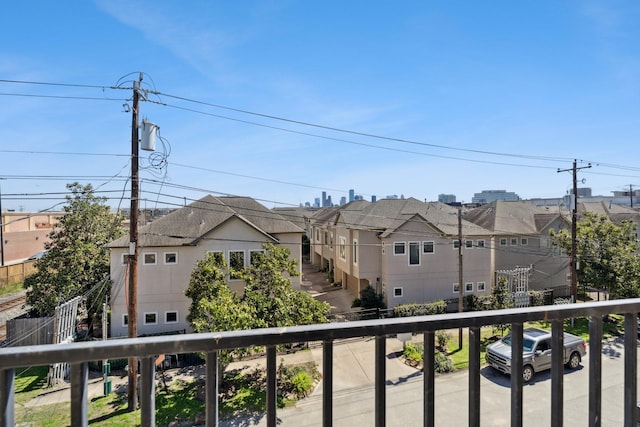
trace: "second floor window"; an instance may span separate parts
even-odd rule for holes
[[[404,255],[405,253],[405,242],[394,242],[394,255]]]

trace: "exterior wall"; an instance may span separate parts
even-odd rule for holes
[[[58,222],[58,218],[63,213],[41,214],[35,214],[8,212],[3,212],[0,218],[0,223],[5,224],[3,227],[4,251],[4,257],[5,263],[10,264],[21,261],[36,253],[44,250],[44,244],[49,241],[49,235],[52,230],[53,225]]]
[[[554,246],[549,235],[549,229],[559,230],[568,226],[559,218],[538,235],[500,235],[495,237],[496,257],[496,270],[509,270],[519,267],[533,266],[529,280],[529,290],[541,290],[549,288],[559,288],[570,285],[568,280],[569,268],[569,260],[567,254],[562,254],[559,248]],[[527,244],[522,244],[524,239]]]
[[[458,252],[453,243],[458,237],[443,237],[426,227],[420,232],[415,231],[416,223],[407,227],[399,229],[393,234],[384,239],[386,253],[382,256],[384,291],[387,305],[390,309],[399,304],[432,302],[436,300],[458,298],[458,292],[454,290],[454,284],[458,282]],[[489,237],[469,239],[474,242],[473,248],[465,248],[463,243],[463,281],[471,285],[471,290],[463,292],[467,294],[475,293],[485,295],[490,293],[491,288],[492,270],[490,270],[492,251],[488,245]],[[419,242],[419,265],[409,265],[409,242]],[[394,254],[394,246],[396,242],[405,242],[405,252],[402,256]],[[427,240],[434,243],[434,253],[424,253],[424,244]],[[477,240],[485,240],[485,248],[476,247]],[[479,284],[484,284],[484,290],[478,290]]]
[[[236,218],[219,227],[200,241],[197,246],[167,247],[156,247],[140,248],[138,266],[138,335],[166,332],[175,332],[185,330],[191,333],[191,328],[186,320],[191,300],[184,295],[192,272],[198,260],[203,259],[208,251],[223,252],[226,260],[230,251],[244,251],[245,266],[249,264],[249,251],[262,251],[262,242],[267,242],[267,238],[261,233]],[[125,248],[114,248],[111,252],[111,276],[113,283],[111,309],[111,336],[127,336],[128,330],[123,320],[127,310],[126,302],[128,297],[125,279],[126,266],[121,262],[122,256],[129,251]],[[299,263],[301,262],[301,233],[289,233],[278,236],[283,244],[292,250],[292,257],[296,256]],[[241,280],[228,280],[228,286],[236,292],[242,292],[245,283]],[[164,260],[167,253],[177,253],[177,264],[166,264]],[[157,324],[145,324],[145,313],[156,313]],[[165,315],[177,312],[177,323],[165,323]],[[155,254],[156,264],[149,265],[145,264],[145,254]],[[296,280],[299,288],[300,277],[292,279],[292,285]]]

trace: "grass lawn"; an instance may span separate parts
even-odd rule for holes
[[[3,287],[0,287],[0,296],[4,296],[13,294],[21,292],[24,290],[23,283],[8,285],[7,285]]]

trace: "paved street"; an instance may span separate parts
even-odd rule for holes
[[[373,350],[373,341],[362,340],[336,345],[334,364],[335,373],[334,396],[334,426],[374,425]],[[422,409],[422,374],[406,366],[392,355],[387,359],[387,426],[404,426],[421,425]],[[602,372],[602,426],[623,426],[623,347],[621,342],[608,342],[603,347]],[[436,425],[449,426],[461,426],[468,424],[468,376],[466,370],[436,377]],[[481,369],[481,410],[482,424],[490,426],[510,426],[510,379],[489,367]],[[588,393],[588,367],[589,359],[588,354],[579,370],[565,371],[564,384],[564,425],[570,427],[588,425],[589,398]],[[550,421],[550,410],[551,380],[548,371],[536,376],[535,381],[524,388],[524,426],[548,425]],[[311,397],[298,403],[295,407],[278,411],[278,417],[282,426],[316,426],[321,424],[322,387],[321,383]],[[396,339],[389,339],[386,350],[392,353],[399,343]],[[246,425],[237,421],[230,423],[222,423],[223,426]],[[257,425],[266,425],[263,418]],[[320,353],[319,349],[311,353]]]

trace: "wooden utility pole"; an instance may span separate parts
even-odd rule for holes
[[[462,219],[461,206],[458,209],[458,283],[458,310],[461,314],[464,310],[463,299],[464,295],[463,284],[463,265],[462,242]],[[462,328],[459,328],[459,340],[458,347],[462,350],[463,342],[463,333]]]
[[[578,204],[577,185],[577,170],[582,169],[591,168],[591,164],[578,168],[577,165],[577,160],[574,159],[572,169],[563,169],[565,170],[558,169],[558,172],[562,172],[571,171],[573,178],[573,193],[574,201],[572,209],[571,236],[570,272],[570,288],[571,302],[575,303],[577,299],[577,208]]]
[[[142,73],[139,74],[139,81],[134,81],[133,96],[131,146],[131,189],[130,212],[130,233],[129,256],[128,260],[129,264],[129,272],[128,279],[129,283],[128,292],[128,338],[137,338],[137,274],[138,252],[138,222],[139,200],[139,134],[138,130],[139,112],[139,95],[140,83],[142,80]],[[138,403],[137,388],[137,357],[130,357],[128,363],[128,411],[131,412],[137,410]]]

